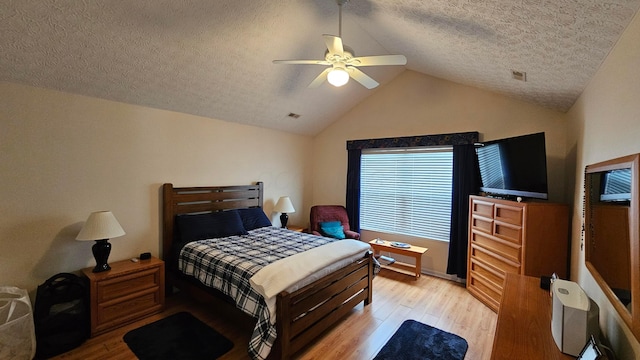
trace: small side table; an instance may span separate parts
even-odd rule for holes
[[[111,270],[97,273],[92,272],[93,266],[82,270],[83,274],[89,279],[90,287],[91,321],[91,336],[97,335],[147,316],[163,311],[165,301],[164,262],[158,258],[152,257],[151,259],[134,262],[130,260],[119,261],[110,264]]]
[[[294,225],[287,225],[287,227],[285,227],[289,230],[299,232],[304,232],[305,229],[303,227]]]
[[[412,257],[415,259],[415,264],[410,264],[397,261],[390,265],[382,265],[382,267],[391,270],[405,274],[415,276],[416,280],[421,274],[421,268],[422,256],[429,249],[412,245],[408,248],[393,247],[390,241],[383,240],[380,244],[376,239],[369,241],[369,243],[373,249],[376,256],[380,255],[380,251],[384,251],[396,254]]]

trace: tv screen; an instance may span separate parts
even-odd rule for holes
[[[548,199],[545,139],[544,132],[491,141],[481,144],[476,150],[482,184],[480,190],[490,195],[507,198],[517,198],[515,197]]]

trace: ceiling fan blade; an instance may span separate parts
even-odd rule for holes
[[[316,88],[323,84],[326,79],[327,79],[327,74],[333,69],[330,67],[326,69],[313,80],[308,86],[310,88]]]
[[[354,58],[349,62],[355,66],[367,66],[390,65],[406,65],[407,61],[406,57],[403,55],[382,55],[378,56],[370,56],[358,57]]]
[[[342,57],[344,50],[343,44],[341,38],[336,36],[324,34],[323,37],[330,55],[332,55],[336,54]]]
[[[358,82],[368,89],[372,89],[378,86],[380,84],[379,83],[361,71],[355,67],[348,67],[347,70],[349,72],[351,77]]]
[[[303,64],[322,65],[330,65],[332,64],[325,60],[273,60],[272,62],[275,64]]]

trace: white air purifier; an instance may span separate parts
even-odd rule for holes
[[[599,336],[599,324],[598,319],[599,313],[599,309],[596,303],[588,297],[581,287],[577,283],[564,280],[555,280],[552,284],[552,310],[551,331],[555,342],[561,352],[574,356],[578,356],[592,335],[597,339]]]

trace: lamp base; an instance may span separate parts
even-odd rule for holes
[[[282,228],[286,228],[286,227],[288,220],[288,215],[285,213],[283,213],[280,215],[281,225]]]
[[[96,261],[96,267],[91,271],[95,273],[100,272],[107,271],[111,269],[107,262],[111,249],[111,245],[106,238],[102,240],[96,240],[96,243],[92,246],[92,250],[94,257]]]

